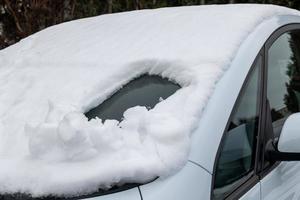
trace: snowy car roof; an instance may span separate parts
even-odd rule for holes
[[[244,5],[221,5],[180,7],[119,13],[78,20],[51,27],[39,32],[0,52],[0,193],[24,192],[37,196],[53,194],[66,196],[84,194],[95,191],[99,188],[109,188],[113,185],[128,182],[145,182],[157,177],[165,177],[177,172],[187,161],[190,145],[190,137],[200,119],[203,110],[213,92],[215,85],[229,67],[241,44],[258,25],[266,20],[279,15],[299,15],[298,11],[276,6],[242,4]],[[168,78],[183,87],[167,99],[159,103],[151,110],[139,106],[128,109],[124,114],[123,121],[95,119],[88,121],[83,113],[102,102],[131,80],[144,74],[153,74]]]

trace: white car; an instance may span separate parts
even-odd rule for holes
[[[165,64],[171,64],[168,60],[176,60],[170,65],[182,63],[179,67],[193,63],[208,65],[214,70],[214,66],[223,65],[212,73],[221,73],[206,86],[207,76],[211,77],[210,70],[201,72],[198,77],[203,76],[199,84],[211,89],[206,91],[203,106],[200,110],[201,116],[187,119],[197,119],[197,125],[193,128],[188,156],[183,167],[175,173],[162,178],[152,175],[142,181],[149,180],[147,184],[131,184],[138,180],[133,179],[130,184],[76,197],[69,199],[118,200],[215,200],[224,199],[263,200],[291,200],[300,199],[300,15],[298,11],[272,6],[246,5],[212,6],[161,9],[152,11],[140,11],[127,14],[104,16],[114,23],[126,24],[123,19],[129,16],[126,20],[139,18],[139,23],[133,20],[133,25],[127,34],[132,33],[133,37],[128,37],[130,41],[142,41],[139,46],[132,42],[127,51],[123,48],[118,52],[110,57],[101,49],[105,49],[105,42],[99,44],[99,60],[106,59],[110,61],[139,58],[132,68],[138,71],[137,65],[155,65],[157,60],[166,58]],[[130,107],[140,104],[151,107],[169,97],[174,97],[185,85],[185,81],[178,84],[159,77],[161,74],[176,81],[186,76],[184,70],[182,77],[169,71],[160,73],[153,68],[155,76],[143,76],[127,83],[121,90],[119,86],[114,88],[115,94],[98,106],[96,102],[82,109],[90,120],[97,116],[103,119],[110,118],[121,120],[123,112]],[[52,61],[60,60],[66,63],[64,51],[70,51],[74,46],[68,47],[65,43],[57,48],[65,48],[56,55],[42,50],[41,46],[24,40],[18,55],[30,50],[38,52],[41,57],[49,58],[53,55],[59,56]],[[11,187],[8,193],[1,195],[0,199],[32,199],[32,197],[16,195],[13,187],[0,184],[0,193]],[[47,30],[31,38],[39,42],[55,37],[55,33],[64,33],[58,27],[49,30],[47,38]],[[78,48],[84,42],[80,38],[74,42],[71,37],[70,41],[75,43],[76,62],[85,59],[84,54],[87,50]],[[18,46],[10,48],[0,55],[12,66],[21,62],[9,62]],[[89,91],[83,90],[74,96],[66,94],[65,101],[83,102],[76,99],[79,94],[90,94]],[[117,39],[119,33],[114,34],[116,30],[123,34],[121,28],[106,32],[110,42]],[[70,74],[66,73],[61,76],[53,72],[58,81],[76,77],[69,69]],[[32,190],[39,196],[39,191],[32,189],[29,183],[24,190],[21,186],[15,190],[23,192]],[[153,37],[142,36],[148,28],[150,32],[154,26]],[[67,113],[74,108],[65,107],[58,112]],[[65,25],[67,30],[73,31],[72,22]],[[80,33],[86,37],[99,37],[95,34]],[[88,42],[94,52],[98,50],[93,42]],[[93,78],[90,74],[78,81],[89,82],[88,76]],[[34,157],[43,158],[36,151],[31,150]],[[196,100],[201,91],[192,90]],[[161,49],[154,46],[160,37]],[[177,38],[178,44],[172,45],[174,40],[168,38]],[[56,117],[47,120],[55,124]],[[82,20],[83,25],[93,22]],[[137,53],[130,57],[133,48]],[[26,54],[29,59],[39,59]],[[64,90],[56,86],[60,94]],[[151,51],[164,52],[157,55]],[[185,59],[192,59],[192,62],[185,62]],[[26,77],[21,79],[26,85]],[[4,180],[3,176],[0,172],[0,180]],[[162,24],[158,29],[155,23]],[[168,155],[176,158],[175,153]],[[28,74],[35,73],[30,69]],[[51,75],[52,70],[45,72]],[[10,176],[5,177],[11,182]],[[44,87],[50,91],[50,86]],[[168,23],[161,23],[160,19]],[[124,58],[118,54],[125,54]],[[18,86],[12,85],[10,89]],[[193,73],[187,73],[192,77]],[[180,78],[172,78],[173,75]],[[87,30],[93,32],[92,28]],[[203,36],[200,40],[196,38]]]

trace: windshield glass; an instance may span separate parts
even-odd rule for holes
[[[103,120],[110,119],[115,119],[121,121],[124,113],[127,109],[136,106],[144,106],[150,109],[152,108],[160,101],[167,98],[181,88],[179,85],[159,76],[149,75],[144,75],[135,79],[126,85],[122,88],[105,101],[96,107],[85,113],[86,117],[90,119],[97,117]]]
[[[157,103],[167,98],[177,91],[180,87],[179,85],[159,76],[149,75],[144,75],[140,77],[133,80],[126,85],[118,91],[105,101],[96,107],[85,113],[89,120],[96,117],[103,119],[103,120],[110,119],[122,120],[123,114],[127,109],[136,106],[144,106],[151,110]],[[20,193],[0,195],[0,199],[7,200],[45,200],[76,199],[89,198],[113,193],[129,189],[137,186],[141,184],[129,183],[131,184],[125,184],[121,186],[116,186],[108,190],[103,190],[99,189],[99,191],[88,195],[68,198],[64,198],[49,196],[38,198],[34,198],[27,194],[20,194]]]

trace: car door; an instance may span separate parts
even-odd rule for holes
[[[258,140],[261,117],[261,96],[262,92],[261,88],[262,82],[262,57],[259,53],[245,81],[238,98],[233,109],[223,136],[216,158],[213,176],[212,189],[212,200],[231,199],[241,198],[245,200],[250,199],[260,200],[260,188],[259,177],[256,170],[257,162]]]
[[[296,112],[300,112],[300,24],[293,24],[281,28],[275,32],[267,42],[265,46],[265,85],[264,116],[265,120],[264,133],[265,133],[263,146],[265,147],[267,142],[272,139],[280,137],[282,127],[287,117]],[[290,162],[277,162],[273,163],[269,162],[263,150],[262,152],[262,160],[260,168],[261,186],[261,195],[263,200],[272,200],[277,199],[292,200],[300,198],[300,161]]]

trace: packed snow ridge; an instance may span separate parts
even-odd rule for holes
[[[136,182],[141,183],[157,177],[163,178],[173,174],[184,166],[188,158],[191,134],[201,119],[201,114],[217,83],[227,69],[243,41],[263,21],[279,15],[300,15],[297,11],[270,5],[245,5],[178,7],[120,13],[78,20],[51,27],[39,32],[0,52],[0,193],[13,193],[17,192],[28,193],[34,196],[53,195],[69,196],[89,193],[95,191],[99,188],[108,189],[114,185]],[[160,102],[151,110],[138,106],[129,109],[125,112],[123,121],[94,119],[89,121],[83,113],[98,105],[132,79],[143,74],[153,74],[162,76],[180,84],[182,88],[168,98]]]

